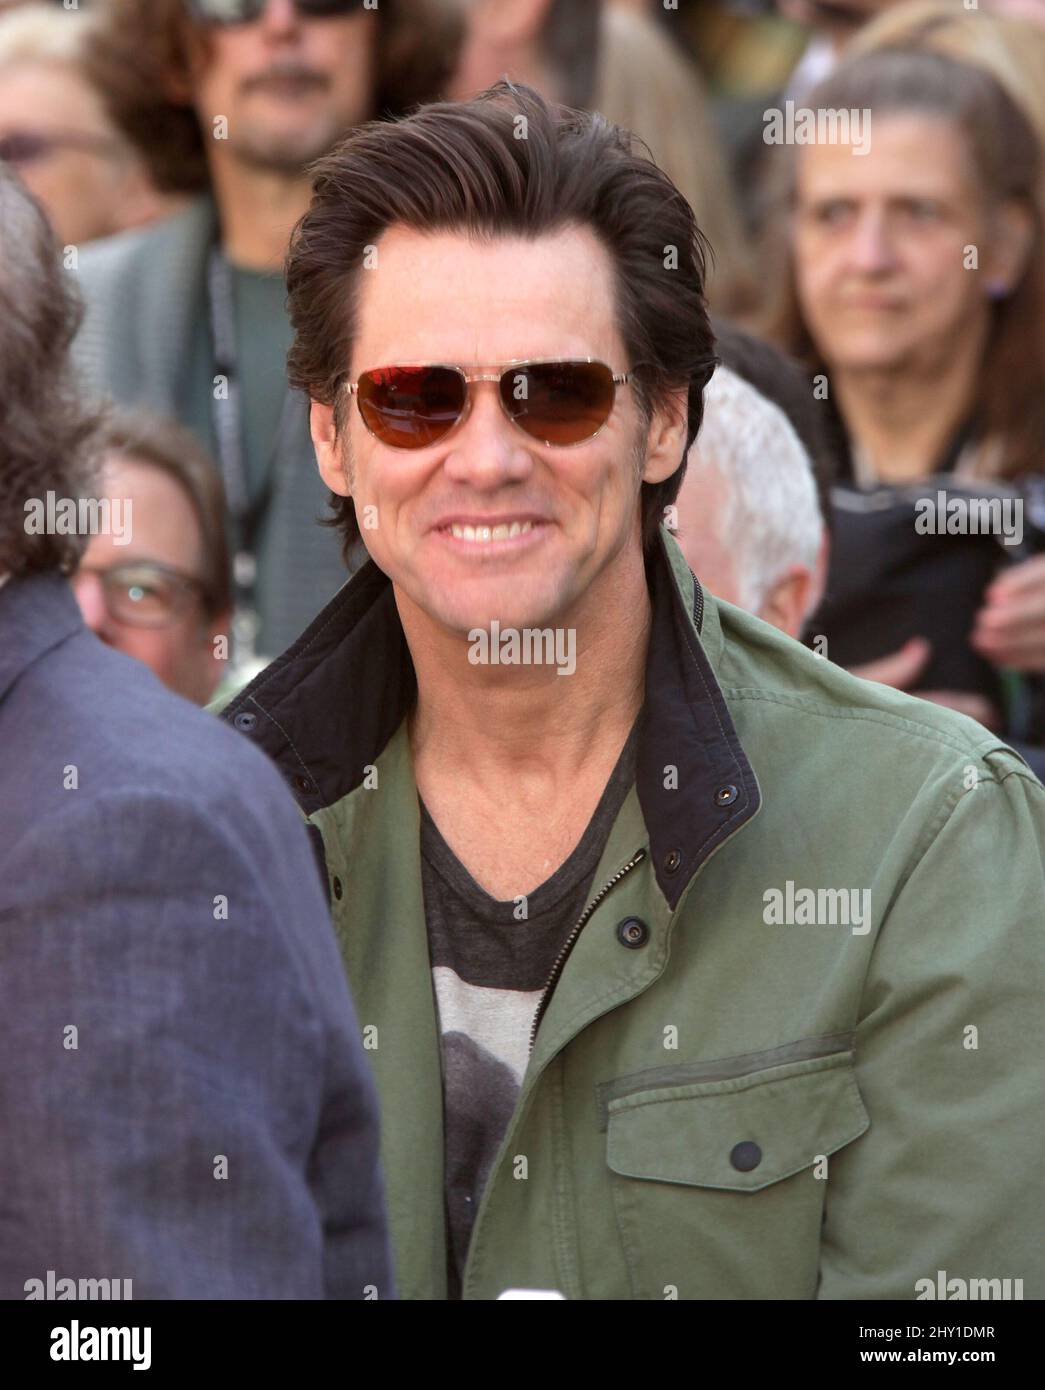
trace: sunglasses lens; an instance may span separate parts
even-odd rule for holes
[[[574,445],[590,439],[604,426],[613,409],[615,388],[611,369],[606,364],[590,362],[525,363],[508,368],[502,376],[500,386],[502,403],[509,416],[533,438],[550,445]]]
[[[231,25],[254,21],[260,17],[265,7],[266,0],[190,0],[190,8],[198,19],[206,23]],[[295,0],[295,9],[303,16],[331,16],[349,13],[358,0]]]
[[[265,0],[189,0],[189,8],[197,20],[205,24],[222,25],[234,25],[257,20],[264,8]]]
[[[422,448],[435,442],[447,434],[461,416],[466,403],[466,385],[461,375],[451,368],[436,366],[383,368],[363,373],[359,378],[357,396],[360,413],[369,431],[384,444],[401,449]]]

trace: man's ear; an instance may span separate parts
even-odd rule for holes
[[[989,254],[984,281],[989,291],[1002,298],[1014,291],[1023,274],[1034,242],[1034,223],[1031,211],[1019,201],[1011,199],[1001,205],[995,212]]]
[[[310,409],[310,430],[320,474],[324,482],[333,492],[343,496],[350,496],[350,486],[342,460],[341,449],[334,418],[334,408],[312,399]]]
[[[820,605],[825,593],[830,562],[831,542],[827,524],[823,526],[816,560],[811,578],[810,588],[806,603],[806,619],[810,618]]]
[[[688,419],[688,394],[685,390],[672,393],[664,408],[655,411],[650,422],[647,439],[647,454],[642,476],[644,483],[658,483],[673,475],[682,464]]]
[[[799,565],[792,565],[772,586],[756,615],[793,638],[799,638],[810,608],[809,599],[812,591],[813,577],[808,569]]]

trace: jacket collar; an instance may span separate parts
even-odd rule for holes
[[[674,540],[664,529],[647,566],[652,612],[645,695],[636,758],[636,788],[649,836],[650,852],[660,889],[672,910],[703,860],[757,812],[761,798],[755,776],[742,748],[713,671],[722,640],[714,605],[690,572]],[[299,640],[255,679],[223,710],[223,717],[255,740],[281,768],[306,816],[338,801],[358,788],[410,710],[416,691],[416,678],[388,579],[371,561],[342,588]]]
[[[21,576],[12,576],[0,588],[0,701],[31,664],[84,626],[74,597],[64,576],[55,571]]]
[[[676,543],[662,527],[661,545],[648,568],[653,616],[647,661],[645,702],[636,769],[636,787],[650,838],[650,850],[659,886],[673,910],[684,889],[706,858],[759,810],[760,798],[757,780],[739,740],[711,663],[720,656],[722,638],[715,606],[690,571]]]

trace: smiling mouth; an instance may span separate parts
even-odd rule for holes
[[[478,543],[487,543],[506,540],[532,531],[535,525],[532,521],[515,521],[490,526],[452,523],[441,530],[457,539]]]

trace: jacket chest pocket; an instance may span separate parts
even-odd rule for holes
[[[745,1058],[730,1059],[743,1074],[708,1080],[695,1079],[724,1064],[681,1065],[618,1079],[598,1089],[616,1217],[635,1297],[663,1299],[811,1298],[815,1296],[824,1198],[829,1180],[830,1156],[863,1134],[870,1123],[856,1084],[851,1049],[778,1065],[744,1071]]]

